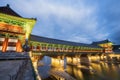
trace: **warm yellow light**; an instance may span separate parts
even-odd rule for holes
[[[38,71],[38,61],[40,60],[35,60],[34,56],[33,58],[32,56],[32,52],[29,52],[29,57],[31,58],[33,67],[35,71],[35,73],[37,80],[41,80],[41,78]]]
[[[27,31],[25,35],[26,37],[24,38],[28,39],[30,34],[31,33],[27,33]]]

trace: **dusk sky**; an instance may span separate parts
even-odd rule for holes
[[[120,0],[0,0],[0,6],[6,6],[6,4],[10,4],[10,7],[16,12],[22,16],[28,18],[37,18],[37,22],[32,32],[32,34],[52,38],[65,40],[69,41],[73,41],[83,43],[90,43],[93,41],[98,41],[106,39],[108,39],[117,44],[120,44],[120,4]]]

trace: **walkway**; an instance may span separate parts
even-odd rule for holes
[[[35,78],[33,70],[32,63],[30,61],[29,55],[27,53],[23,53],[11,52],[8,52],[4,53],[0,53],[0,80],[35,80]]]
[[[10,79],[15,80],[15,79],[17,75],[18,70],[19,72],[20,65],[21,67],[24,60],[15,60],[17,61],[12,60],[10,61],[0,61],[0,80],[12,80]]]
[[[28,53],[24,53],[23,51],[23,53],[13,52],[9,52],[1,53],[0,51],[0,60],[13,60],[18,59],[16,60],[20,59],[18,60],[25,59],[29,59],[29,57]]]

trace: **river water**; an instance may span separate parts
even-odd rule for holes
[[[64,67],[63,67],[65,72],[66,72],[77,80],[120,80],[120,64],[109,64],[101,61],[100,63],[92,63],[89,65],[83,65],[83,67],[87,67],[85,69],[83,68],[84,69],[79,68],[74,65],[70,65],[66,63],[66,57],[64,60]],[[42,79],[43,80],[56,80],[53,78],[51,78],[51,74],[50,76],[49,71],[53,68],[51,67],[52,63],[52,58],[47,56],[44,56],[40,62],[42,62],[44,65],[38,67],[38,70],[40,75]]]

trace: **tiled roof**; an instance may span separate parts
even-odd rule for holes
[[[30,40],[32,41],[43,42],[55,44],[60,44],[64,45],[77,46],[83,46],[88,47],[101,48],[101,47],[89,44],[80,43],[68,41],[61,40],[49,38],[35,35],[31,35]]]
[[[12,10],[8,4],[6,6],[0,7],[0,13],[4,13],[5,14],[14,16],[19,17],[21,17],[19,14]]]
[[[0,13],[1,13],[13,16],[23,18],[25,17],[23,17],[10,8],[9,4],[5,5],[7,6],[0,7]],[[27,19],[32,19],[36,20],[36,18],[24,18]]]
[[[95,42],[92,43],[93,45],[102,44],[110,42],[112,41],[109,41],[107,38],[106,40]]]

